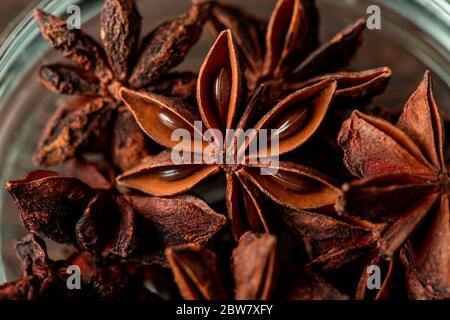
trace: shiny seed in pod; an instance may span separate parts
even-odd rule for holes
[[[193,128],[189,127],[186,122],[181,119],[180,117],[169,110],[164,108],[160,108],[158,115],[159,119],[167,129],[171,132],[172,132],[177,129],[181,129],[182,128],[187,130],[192,133],[193,132]]]
[[[226,123],[230,99],[231,89],[232,75],[230,66],[224,66],[217,72],[214,78],[214,92],[213,94],[214,106],[218,116],[222,124],[225,125]]]
[[[200,167],[195,165],[191,165],[193,166],[174,166],[166,167],[159,171],[158,173],[159,177],[163,180],[170,181],[180,180],[185,178],[191,175],[200,169]]]
[[[299,110],[297,108],[293,108],[285,112],[272,123],[271,128],[275,130],[275,135],[279,135],[279,140],[285,139],[289,137],[299,131],[306,121],[308,114],[307,108],[304,107]]]
[[[278,170],[278,172],[272,176],[277,183],[280,184],[283,188],[292,190],[300,192],[306,192],[318,186],[319,184],[318,182],[307,177],[301,175],[286,171],[282,170]]]

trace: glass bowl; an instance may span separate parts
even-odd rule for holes
[[[448,86],[450,80],[450,4],[444,0],[388,0],[384,1],[368,0],[316,0],[321,16],[321,39],[328,39],[343,27],[362,16],[367,16],[367,6],[375,4],[381,7],[381,30],[367,30],[362,47],[348,69],[357,70],[387,65],[393,70],[393,77],[386,92],[373,100],[373,104],[398,110],[419,83],[425,69],[431,69],[435,76],[434,86],[437,102],[447,116],[450,111],[450,93]],[[62,17],[66,16],[66,8],[73,3],[81,7],[83,29],[98,39],[98,16],[102,0],[47,0],[33,2],[16,20],[14,28],[0,39],[5,39],[0,48],[0,174],[2,186],[7,180],[15,179],[36,168],[32,160],[33,152],[43,126],[54,110],[58,100],[64,99],[46,90],[37,83],[37,71],[40,64],[62,60],[61,54],[52,50],[41,36],[33,17],[33,8],[39,7],[50,13]],[[22,236],[25,232],[21,225],[18,213],[8,193],[2,187],[0,194],[0,283],[19,277],[20,273],[12,243],[15,238]],[[190,6],[190,0],[155,0],[149,1],[137,0],[143,19],[143,35],[165,19],[176,16]],[[206,28],[201,39],[178,70],[197,70],[214,40]],[[235,2],[262,17],[269,17],[275,0],[240,0]],[[49,243],[50,256],[56,260],[64,255],[62,246]],[[64,168],[55,168],[60,171]]]

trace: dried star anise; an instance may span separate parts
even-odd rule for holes
[[[79,254],[64,261],[54,261],[49,258],[43,240],[31,233],[16,241],[16,252],[21,263],[22,273],[21,279],[0,285],[0,299],[82,299],[117,299],[121,298],[148,299],[155,299],[153,295],[145,289],[138,276],[134,275],[127,270],[127,266],[111,262],[100,264],[95,262],[92,256],[84,254]],[[67,285],[68,278],[72,273],[66,269],[74,264],[80,267],[82,277],[80,283],[80,288],[76,290],[70,290]]]
[[[141,18],[133,0],[105,0],[101,13],[100,35],[103,45],[103,49],[92,37],[77,29],[69,29],[65,20],[36,9],[35,16],[43,35],[55,49],[62,51],[63,55],[76,64],[57,63],[41,67],[39,74],[39,81],[49,89],[57,93],[88,97],[81,102],[77,100],[66,107],[59,109],[42,134],[35,158],[39,165],[54,165],[62,162],[89,148],[101,135],[108,131],[110,124],[114,122],[112,159],[123,171],[139,163],[141,159],[149,154],[144,143],[145,138],[135,125],[127,122],[127,111],[114,112],[121,103],[119,99],[119,89],[123,86],[152,91],[182,98],[190,98],[195,91],[195,75],[191,73],[168,73],[168,71],[180,63],[198,40],[209,13],[210,5],[206,2],[193,5],[189,11],[178,18],[163,23],[155,28],[140,44]],[[123,160],[123,156],[130,157],[127,161]],[[140,152],[136,154],[136,148],[141,148]]]
[[[226,223],[226,218],[210,209],[207,204],[194,196],[182,195],[170,198],[146,197],[128,194],[121,195],[110,189],[95,189],[91,186],[98,187],[105,184],[91,181],[89,185],[76,178],[62,176],[50,171],[35,171],[16,181],[9,181],[6,187],[13,197],[20,212],[25,229],[29,232],[34,232],[61,243],[68,243],[83,251],[87,251],[106,258],[121,258],[146,263],[167,264],[164,254],[165,247],[187,244],[205,245]],[[93,178],[101,175],[91,166],[90,170]],[[81,162],[82,168],[87,168],[89,164]]]
[[[346,167],[361,180],[344,185],[344,193],[338,204],[338,210],[374,221],[387,221],[391,226],[381,234],[380,245],[381,254],[389,260],[400,250],[401,261],[405,270],[409,297],[415,299],[444,299],[450,297],[450,224],[448,190],[448,166],[445,162],[443,153],[444,137],[443,122],[433,96],[430,73],[426,72],[423,81],[406,103],[396,126],[384,120],[355,111],[343,125],[339,137],[339,143],[344,150]]]
[[[183,298],[190,300],[209,299],[225,299],[231,297],[236,300],[267,300],[276,297],[292,300],[305,299],[309,300],[332,299],[344,300],[350,298],[332,286],[316,273],[304,269],[304,266],[296,266],[288,270],[287,275],[279,274],[279,244],[275,235],[247,232],[240,238],[238,246],[232,252],[231,262],[224,268],[231,272],[234,283],[231,293],[226,290],[224,285],[226,280],[222,268],[218,267],[218,257],[213,251],[195,246],[182,246],[168,249],[166,253],[177,285]],[[282,278],[281,282],[277,279]]]
[[[358,275],[355,279],[345,276],[346,282],[350,283],[349,288],[355,299],[387,299],[392,297],[394,284],[398,284],[397,271],[400,266],[398,259],[393,259],[389,261],[384,260],[380,251],[380,235],[388,225],[384,223],[375,224],[368,221],[349,216],[339,217],[335,214],[314,212],[302,210],[284,209],[282,213],[283,220],[288,228],[298,239],[307,254],[310,261],[307,266],[308,269],[317,270],[324,274],[328,274],[330,278],[340,278],[345,271],[350,269],[352,274]],[[372,265],[380,266],[382,273],[381,277],[382,281],[380,290],[367,290],[367,283],[367,268]]]
[[[216,33],[226,29],[231,29],[247,66],[246,73],[250,89],[254,90],[260,83],[267,83],[270,88],[271,95],[275,98],[319,82],[325,79],[335,79],[337,83],[336,97],[354,100],[374,95],[383,91],[391,75],[391,71],[387,67],[351,73],[344,72],[325,74],[339,69],[347,64],[354,55],[361,42],[362,34],[365,28],[365,20],[361,19],[341,31],[325,44],[319,46],[318,33],[318,15],[314,0],[282,0],[277,2],[268,23],[252,16],[233,6],[222,3],[215,3],[212,11],[211,24]]]
[[[235,160],[229,161],[196,164],[188,163],[173,163],[170,151],[166,151],[123,173],[117,180],[118,184],[142,191],[153,195],[164,196],[176,194],[188,190],[209,176],[221,170],[227,174],[227,189],[226,198],[228,211],[235,237],[239,238],[245,231],[266,232],[270,230],[268,219],[258,200],[261,192],[277,202],[294,208],[311,209],[334,204],[340,192],[328,179],[313,169],[292,163],[281,161],[275,165],[263,159],[278,156],[298,148],[317,130],[327,111],[336,87],[336,81],[326,80],[293,93],[273,107],[271,111],[256,123],[254,127],[258,133],[263,129],[276,130],[279,141],[279,151],[259,150],[257,154],[248,154],[252,140],[241,148],[235,146],[234,141],[242,138],[237,135],[229,141],[225,129],[246,129],[250,127],[255,109],[259,104],[263,87],[250,100],[243,116],[245,83],[232,33],[224,30],[219,36],[209,53],[201,69],[197,83],[198,111],[175,99],[171,99],[153,94],[146,94],[126,89],[121,90],[122,98],[133,114],[141,127],[153,140],[168,148],[173,148],[179,143],[171,138],[173,130],[179,128],[188,130],[194,137],[194,132],[202,137],[201,150],[190,149],[212,159],[225,156]],[[212,143],[195,128],[194,121],[201,119],[206,129],[215,129],[221,132],[222,137],[215,136]],[[278,170],[275,175],[263,175],[260,171],[269,168]],[[245,157],[256,157],[258,161],[245,160],[240,164],[236,160]],[[183,144],[189,148],[194,140],[189,140]]]

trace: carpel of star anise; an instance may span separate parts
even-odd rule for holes
[[[270,299],[275,286],[277,273],[277,238],[273,235],[247,232],[239,239],[239,244],[233,251],[231,265],[234,281],[234,299],[239,300],[265,300]],[[186,299],[192,300],[205,299],[226,299],[227,295],[223,286],[223,279],[217,265],[217,258],[215,253],[207,249],[196,246],[180,246],[172,248],[168,248],[166,252],[172,272],[181,294]]]
[[[386,67],[356,72],[333,73],[348,64],[360,45],[363,32],[365,28],[365,20],[361,19],[342,30],[327,42],[319,46],[318,33],[318,14],[314,0],[281,0],[276,3],[269,22],[254,17],[236,7],[223,3],[218,2],[214,4],[210,20],[214,31],[218,34],[221,30],[232,29],[237,45],[242,53],[247,68],[246,73],[250,89],[254,90],[261,82],[269,85],[271,98],[276,99],[301,88],[326,79],[335,79],[337,83],[336,97],[348,100],[355,100],[372,96],[384,90],[391,76],[391,70]]]
[[[204,246],[226,223],[226,218],[212,210],[205,202],[193,196],[184,195],[168,198],[161,198],[128,194],[118,194],[95,169],[93,165],[80,161],[72,166],[79,168],[70,170],[75,173],[80,172],[84,175],[86,170],[92,174],[86,183],[74,177],[65,177],[51,171],[40,170],[31,172],[21,179],[7,182],[6,189],[12,196],[19,210],[22,222],[27,231],[39,234],[56,242],[71,244],[81,251],[87,251],[101,257],[131,260],[141,263],[167,265],[164,253],[165,247],[189,244]]]
[[[35,157],[39,165],[52,165],[60,163],[82,151],[94,141],[114,122],[113,141],[124,141],[124,136],[115,137],[124,132],[136,136],[142,133],[121,119],[127,117],[126,112],[112,112],[120,105],[119,90],[122,86],[188,98],[195,92],[195,75],[191,73],[169,73],[170,69],[180,64],[191,48],[198,40],[209,13],[210,5],[206,1],[193,5],[190,10],[178,18],[164,22],[151,31],[140,43],[141,18],[133,0],[105,0],[101,13],[100,37],[103,43],[103,47],[91,37],[79,29],[69,29],[65,20],[36,9],[35,16],[43,36],[56,49],[61,51],[66,58],[72,60],[73,64],[59,63],[42,66],[39,73],[39,80],[48,89],[57,93],[88,97],[87,105],[100,105],[99,113],[106,114],[101,123],[91,111],[92,107],[68,108],[58,111],[59,120],[48,123],[41,138]],[[142,159],[136,157],[134,141],[142,148],[144,136],[120,144],[113,142],[112,159],[123,170],[136,165]],[[132,157],[126,163],[118,159],[131,153]],[[144,149],[140,152],[144,158],[148,153]],[[85,120],[80,124],[82,116]]]
[[[305,250],[310,260],[306,269],[319,271],[323,274],[327,274],[329,278],[339,280],[346,272],[356,276],[352,278],[345,274],[346,281],[345,285],[355,299],[390,299],[397,293],[393,290],[399,286],[398,275],[400,264],[398,257],[386,262],[381,255],[379,242],[383,231],[387,228],[387,224],[383,223],[376,224],[350,216],[339,216],[335,213],[324,213],[302,210],[285,209],[281,211],[284,223]],[[367,290],[367,280],[370,275],[367,271],[370,265],[378,265],[381,270],[381,285],[379,290]]]
[[[15,241],[16,255],[21,262],[22,275],[20,279],[0,285],[0,300],[9,299],[7,300],[64,299],[122,299],[126,298],[141,299],[153,299],[154,295],[144,288],[143,284],[139,280],[139,276],[128,271],[127,266],[117,262],[108,261],[96,264],[94,256],[85,253],[77,253],[69,256],[67,260],[52,261],[48,256],[44,241],[33,234],[29,234]],[[80,287],[75,290],[68,288],[68,278],[73,274],[67,268],[74,265],[79,267],[81,272]]]
[[[158,95],[142,93],[123,88],[121,94],[123,99],[146,134],[160,144],[170,149],[176,147],[179,142],[172,139],[172,132],[176,129],[185,129],[189,133],[198,135],[202,140],[197,150],[193,139],[182,142],[184,150],[193,144],[191,151],[203,153],[208,158],[233,155],[231,163],[227,161],[173,163],[170,150],[150,159],[120,175],[117,180],[118,184],[142,191],[154,195],[162,196],[176,194],[188,190],[212,174],[222,171],[226,174],[227,182],[226,203],[235,238],[239,238],[245,231],[264,232],[270,231],[267,214],[261,207],[263,202],[257,200],[262,192],[278,203],[295,208],[311,209],[334,204],[340,191],[322,174],[310,168],[293,163],[280,161],[276,164],[263,158],[275,157],[296,149],[311,137],[317,129],[325,116],[336,88],[336,81],[326,80],[293,93],[274,106],[270,111],[254,124],[255,131],[260,132],[264,129],[276,131],[279,141],[279,150],[260,150],[255,154],[249,154],[252,138],[240,148],[235,146],[235,140],[227,138],[227,129],[247,129],[251,127],[255,108],[260,104],[263,85],[249,101],[245,110],[245,82],[232,33],[228,30],[221,33],[208,54],[200,71],[197,90],[198,110],[188,107],[179,100],[162,97]],[[207,139],[193,122],[200,119],[205,129],[215,129],[214,139]],[[271,175],[261,174],[261,169],[275,169],[278,173]],[[258,161],[248,161],[251,157],[260,159]],[[235,159],[246,159],[241,163]],[[234,138],[239,139],[238,133]]]
[[[373,221],[382,220],[389,222],[391,226],[381,235],[380,251],[388,259],[400,251],[401,260],[405,271],[409,296],[414,299],[444,299],[450,297],[450,220],[448,192],[448,166],[443,156],[444,135],[443,122],[433,96],[431,81],[431,74],[427,71],[419,86],[406,103],[396,126],[384,120],[355,111],[343,125],[339,137],[339,143],[344,151],[344,161],[349,170],[360,179],[345,185],[344,192],[337,205],[337,210],[362,217]]]

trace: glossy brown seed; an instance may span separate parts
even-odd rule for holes
[[[229,106],[231,90],[231,68],[228,66],[223,66],[217,73],[214,78],[214,90],[213,95],[214,99],[214,105],[217,113],[223,125],[226,125],[227,115]]]
[[[158,111],[158,117],[161,123],[166,127],[169,132],[173,132],[173,131],[181,128],[183,129],[190,130],[192,133],[192,129],[187,126],[186,122],[169,110],[165,108],[160,108]]]
[[[274,121],[271,125],[271,129],[276,130],[274,134],[278,136],[280,140],[285,139],[289,137],[300,130],[305,122],[307,121],[308,117],[308,108],[304,106],[300,109],[302,110],[297,110],[293,108],[282,114],[276,119]]]
[[[183,179],[189,176],[200,169],[198,166],[193,165],[191,166],[182,166],[166,167],[158,172],[159,177],[164,180],[169,181],[171,181]]]

